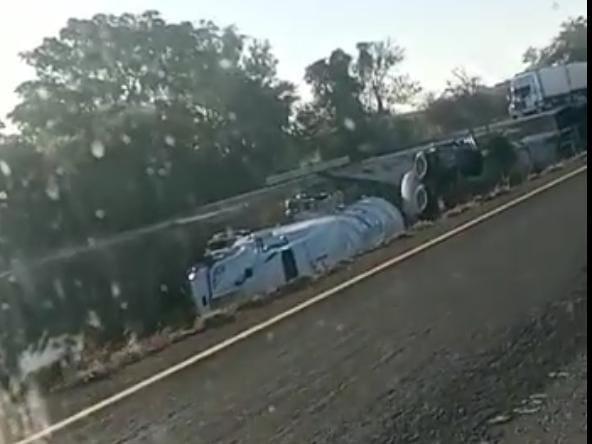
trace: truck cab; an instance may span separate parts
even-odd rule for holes
[[[567,104],[587,104],[587,62],[576,62],[565,65],[558,65],[546,66],[516,75],[510,82],[510,105],[509,109],[510,115],[514,118],[536,113]]]
[[[537,75],[533,72],[526,72],[515,77],[511,80],[510,89],[510,95],[509,112],[511,117],[514,118],[531,114],[541,111],[543,106],[543,99],[541,87],[539,83]]]

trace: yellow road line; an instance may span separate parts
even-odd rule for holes
[[[583,166],[495,208],[457,227],[370,269],[287,310],[247,329],[152,376],[90,406],[42,430],[31,435],[15,444],[28,444],[47,437],[124,399],[131,396],[139,391],[214,355],[262,331],[267,329],[332,296],[403,261],[451,238],[521,203],[558,185],[587,170],[587,165]]]

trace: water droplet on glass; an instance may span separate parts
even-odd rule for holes
[[[232,67],[232,63],[231,60],[224,58],[219,61],[219,66],[223,69],[229,69]]]
[[[174,137],[171,135],[166,135],[164,141],[165,139],[165,143],[169,146],[175,146],[176,141]]]
[[[127,310],[128,306],[128,303],[124,301],[122,303],[121,301],[120,308],[123,310]]]
[[[164,168],[159,168],[157,172],[158,175],[162,177],[164,177],[166,174],[166,169]]]
[[[106,214],[105,210],[101,209],[97,209],[95,212],[95,214],[96,218],[100,220],[104,219],[104,218]]]
[[[91,152],[94,157],[98,159],[101,159],[105,154],[105,149],[104,145],[101,141],[97,140],[96,140],[91,143]]]
[[[56,293],[56,295],[62,300],[66,299],[65,298],[65,293],[64,288],[62,283],[60,279],[55,279],[53,283],[54,289]]]
[[[8,196],[6,192],[4,191],[0,191],[0,201],[4,201],[7,200]]]
[[[53,129],[56,125],[56,121],[53,119],[51,119],[47,121],[45,127],[49,130]]]
[[[127,145],[131,143],[131,138],[126,134],[125,134],[121,136],[121,138],[122,142]]]
[[[99,31],[99,34],[102,39],[106,41],[109,41],[111,38],[110,30],[107,28],[103,26],[102,26]],[[103,54],[104,56],[109,54]]]
[[[161,292],[167,292],[168,290],[168,286],[165,284],[161,284],[160,287]]]
[[[111,285],[111,293],[113,298],[116,299],[121,295],[121,289],[118,283],[116,282],[112,282]]]
[[[3,160],[0,160],[0,171],[3,175],[7,177],[11,175],[12,172],[10,167],[8,163]]]
[[[38,97],[42,100],[47,100],[49,96],[49,93],[45,87],[41,87],[37,89],[37,93]]]
[[[274,333],[272,332],[268,332],[266,335],[266,340],[270,342],[274,340]]]
[[[160,79],[164,79],[166,76],[166,72],[163,70],[159,70],[158,72],[158,76]]]
[[[89,310],[87,317],[87,324],[92,327],[99,329],[102,328],[102,324],[99,317],[95,311],[91,310]]]
[[[374,149],[373,148],[372,144],[368,143],[363,143],[359,145],[358,146],[358,150],[361,152],[369,153],[370,152]]]
[[[274,413],[276,409],[275,406],[271,405],[268,408],[268,412],[272,414],[273,413]]]
[[[46,189],[45,190],[48,197],[52,200],[58,200],[60,195],[60,192],[58,184],[54,176],[50,177],[46,185]]]
[[[2,310],[3,311],[8,311],[10,309],[10,305],[8,303],[4,302],[3,302],[0,307]]]
[[[237,119],[237,117],[236,113],[232,112],[229,112],[228,116],[229,120],[234,121],[238,120]]]
[[[150,176],[154,175],[154,171],[155,172],[153,168],[151,167],[147,167],[146,169],[146,173]]]
[[[356,129],[356,125],[354,121],[350,118],[345,118],[343,124],[346,129],[350,131],[354,131]]]

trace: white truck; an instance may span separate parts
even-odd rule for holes
[[[510,89],[509,112],[511,117],[516,118],[536,113],[569,103],[582,103],[587,101],[587,62],[578,62],[564,65],[545,67],[529,71],[517,75],[510,81]]]

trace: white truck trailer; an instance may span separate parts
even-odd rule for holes
[[[509,111],[511,117],[515,118],[538,113],[559,106],[572,103],[580,104],[587,101],[587,62],[578,62],[568,64],[541,68],[524,72],[515,76],[510,83],[510,98]]]

